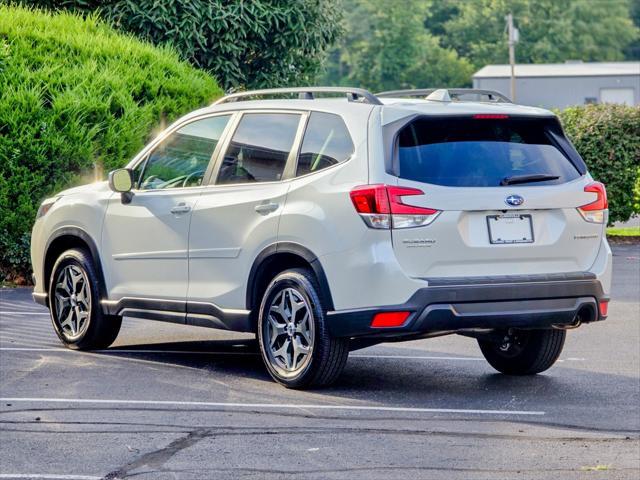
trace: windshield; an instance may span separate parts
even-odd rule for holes
[[[580,177],[580,173],[571,161],[558,147],[555,139],[562,134],[551,119],[482,115],[465,117],[423,117],[412,122],[400,131],[398,141],[399,176],[406,179],[445,186],[478,187],[491,187],[509,184],[504,180],[514,177],[538,176],[538,181],[532,181],[531,185],[547,185],[564,183]],[[548,180],[540,181],[540,175],[547,176]]]

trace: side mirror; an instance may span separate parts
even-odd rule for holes
[[[131,191],[133,187],[133,179],[131,170],[124,168],[117,169],[109,173],[108,177],[108,181],[110,189],[121,194],[123,204],[131,203],[130,202],[133,195]]]

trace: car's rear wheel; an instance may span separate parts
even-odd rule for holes
[[[545,371],[555,363],[562,351],[566,336],[566,330],[550,329],[543,330],[512,330],[505,332],[499,341],[478,339],[478,343],[485,358],[492,367],[502,373],[512,375],[531,375]]]
[[[332,337],[328,331],[325,315],[316,279],[310,271],[303,269],[292,269],[281,273],[269,284],[263,296],[258,319],[258,337],[261,354],[266,367],[273,379],[289,388],[302,388],[314,386],[326,386],[335,381],[344,368],[349,352],[349,339]]]
[[[117,338],[121,325],[121,317],[105,315],[100,307],[99,280],[94,267],[92,259],[88,251],[78,248],[68,250],[62,253],[53,266],[49,287],[50,312],[54,330],[64,345],[70,348],[81,350],[106,348]]]

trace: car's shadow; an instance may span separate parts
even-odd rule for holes
[[[376,357],[375,351],[364,350],[354,351],[343,373],[333,386],[309,391],[304,393],[282,389],[281,394],[291,399],[303,394],[306,401],[313,397],[318,401],[325,399],[334,402],[338,399],[358,401],[374,401],[379,405],[422,407],[545,411],[549,413],[568,412],[584,409],[584,414],[594,428],[599,428],[597,408],[617,409],[620,416],[620,422],[616,422],[616,430],[636,432],[640,427],[636,412],[639,399],[637,378],[603,373],[575,368],[568,362],[560,363],[544,374],[533,376],[508,376],[495,373],[485,361],[437,358],[433,360]],[[256,340],[214,340],[128,345],[101,351],[99,355],[122,356],[195,369],[200,381],[202,375],[211,376],[211,380],[248,379],[259,382],[257,386],[272,396],[276,387],[266,371],[259,354]],[[426,351],[403,348],[403,355],[426,356]],[[567,418],[564,424],[581,424]]]

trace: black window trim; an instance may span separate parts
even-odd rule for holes
[[[290,173],[291,175],[287,178],[298,179],[303,178],[320,173],[344,164],[350,161],[355,156],[356,150],[355,144],[348,127],[342,116],[336,113],[317,110],[310,110],[305,120],[305,123],[301,138],[298,146],[298,150],[296,154],[295,160]],[[352,153],[345,159],[335,164],[316,171],[310,172],[306,174],[297,176],[296,175],[297,168],[302,145],[307,129],[309,120],[312,113],[320,113],[332,115],[339,117],[343,123],[352,145]]]
[[[207,187],[210,176],[221,145],[225,141],[235,117],[238,113],[231,111],[222,111],[207,113],[188,118],[170,127],[148,144],[133,160],[127,167],[132,170],[143,164],[140,178],[143,178],[147,166],[146,164],[151,154],[171,135],[185,126],[195,122],[209,118],[220,116],[228,116],[230,117],[216,146],[209,160],[201,185],[197,186],[181,187],[175,187],[168,189],[158,189],[142,190],[136,187],[131,190],[136,194],[147,194],[152,192],[169,191],[177,191],[191,189],[198,189]]]
[[[291,172],[295,173],[295,164],[297,164],[297,158],[305,128],[310,112],[303,110],[277,109],[248,109],[235,112],[236,116],[230,122],[230,127],[226,133],[225,138],[219,142],[220,149],[216,148],[215,157],[209,178],[204,181],[202,186],[220,188],[227,187],[250,186],[252,185],[259,186],[283,182],[292,178]],[[267,182],[235,183],[216,184],[217,177],[223,162],[224,154],[227,150],[236,131],[244,115],[249,114],[261,114],[259,113],[267,114],[272,113],[281,114],[296,115],[300,116],[291,150],[287,158],[281,179]]]

